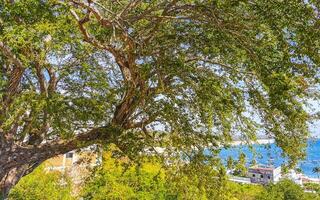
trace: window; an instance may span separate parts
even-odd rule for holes
[[[73,158],[73,153],[71,152],[66,154],[66,158]]]
[[[260,175],[260,178],[263,178],[263,175]]]

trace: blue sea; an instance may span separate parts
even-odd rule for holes
[[[286,159],[281,156],[282,150],[274,144],[271,144],[257,144],[253,145],[253,150],[250,150],[248,146],[244,145],[238,145],[227,149],[223,149],[220,153],[220,157],[225,161],[230,156],[235,160],[237,160],[241,152],[245,153],[249,163],[254,157],[257,163],[265,165],[272,164],[276,166],[280,166],[286,162]],[[314,174],[312,170],[315,167],[320,167],[320,139],[315,140],[308,140],[307,154],[305,160],[300,161],[297,167],[301,169],[302,173],[310,177],[317,177],[317,174]]]

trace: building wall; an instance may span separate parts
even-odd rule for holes
[[[72,168],[79,167],[90,167],[95,166],[100,163],[101,163],[101,157],[98,153],[89,151],[77,152],[71,151],[71,152],[61,155],[59,155],[46,161],[46,168],[49,170],[68,170]]]
[[[274,179],[273,180],[274,182],[278,182],[281,178],[282,174],[281,176],[281,167],[277,167],[279,168],[275,168],[273,171],[273,175]]]
[[[281,178],[281,167],[273,168],[275,167],[271,167],[265,166],[267,167],[261,166],[255,166],[248,169],[248,176],[251,180],[252,183],[267,184],[271,182],[278,182]]]
[[[266,184],[274,181],[273,170],[265,169],[259,169],[249,168],[248,171],[248,175],[252,183]]]
[[[45,164],[47,169],[50,170],[64,170],[65,168],[65,164],[64,166],[65,159],[64,155],[59,155],[55,157],[48,160],[47,160]]]

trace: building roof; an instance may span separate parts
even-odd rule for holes
[[[265,166],[267,165],[255,165],[248,168],[250,169],[265,170],[274,170],[280,167],[276,167],[271,165]]]

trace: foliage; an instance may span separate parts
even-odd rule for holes
[[[259,185],[244,184],[240,184],[232,182],[228,182],[228,184],[226,188],[226,192],[224,192],[228,194],[228,196],[227,200],[256,200],[259,195],[265,190],[263,186]]]
[[[234,173],[235,175],[246,176],[247,172],[246,159],[246,155],[244,153],[240,153],[239,158],[235,166],[235,171]]]
[[[317,175],[319,179],[320,171],[320,167],[314,167],[312,170],[312,172],[317,174]]]
[[[166,183],[168,186],[167,191],[170,198],[177,199],[204,199],[225,199],[227,195],[226,191],[224,191],[227,180],[224,167],[221,166],[217,169],[212,168],[212,165],[199,165],[197,162],[191,161],[191,163],[172,168],[167,169],[167,176]]]
[[[84,199],[100,200],[105,199],[146,199],[144,200],[153,199],[164,199],[165,195],[165,177],[164,172],[161,168],[159,164],[155,162],[144,162],[139,165],[132,166],[126,165],[127,161],[123,161],[117,162],[115,159],[111,158],[111,153],[106,153],[104,156],[104,163],[102,167],[97,169],[92,177],[87,181],[89,181],[84,188],[82,195]]]
[[[305,193],[304,192],[303,188],[293,182],[294,181],[288,180],[282,180],[276,184],[272,184],[267,186],[265,191],[261,193],[257,199],[258,200],[307,200],[316,199],[320,198],[315,194],[311,194]]]
[[[227,166],[226,164],[227,168],[227,169],[232,170],[234,166],[235,162],[231,156],[229,156],[227,160]]]
[[[304,189],[312,191],[314,191],[320,195],[320,184],[316,183],[305,183],[304,185]]]
[[[14,188],[10,193],[9,198],[11,200],[71,200],[75,199],[71,194],[72,189],[71,188],[71,183],[68,177],[56,171],[52,172],[46,172],[43,165],[39,166],[34,172],[23,178],[21,180]]]
[[[161,166],[161,162],[149,157],[147,160],[146,156],[141,164],[128,163],[127,159],[118,160],[111,157],[111,152],[104,154],[104,165],[96,170],[83,189],[82,195],[84,199],[94,199],[98,200],[103,199],[222,199],[237,199],[234,197],[246,197],[249,199],[259,192],[260,186],[241,186],[226,180],[225,172],[223,168],[218,171],[209,166],[198,165],[196,162],[187,165],[171,166]]]
[[[131,163],[125,158],[117,159],[112,157],[113,153],[107,151],[104,155],[103,166],[98,168],[94,171],[94,175],[90,177],[82,192],[81,196],[85,199],[162,199],[219,199],[224,200],[235,199],[244,197],[248,199],[252,199],[263,189],[261,186],[247,185],[240,185],[228,181],[223,167],[216,169],[212,168],[212,165],[201,165],[197,162],[192,161],[188,164],[170,165],[162,165],[160,161],[153,156],[144,157],[143,162],[139,163]]]

